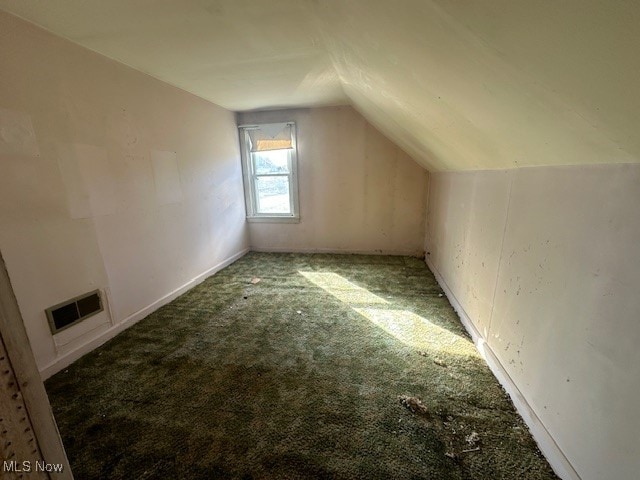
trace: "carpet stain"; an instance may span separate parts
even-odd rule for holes
[[[423,261],[409,257],[351,255],[250,253],[46,381],[46,386],[76,479],[186,478],[299,479],[305,478],[504,479],[557,479],[509,399],[476,350],[447,299]],[[418,399],[429,415],[417,414],[397,399]]]

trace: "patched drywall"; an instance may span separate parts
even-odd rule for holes
[[[640,424],[637,413],[637,399],[640,394],[640,323],[640,301],[637,290],[640,280],[640,258],[636,253],[640,240],[640,165],[600,165],[584,167],[547,167],[488,172],[442,173],[431,175],[427,238],[430,264],[435,268],[524,397],[582,479],[633,479],[640,468],[640,457],[636,439]]]
[[[640,156],[640,97],[637,86],[640,75],[640,3],[636,1],[568,0],[515,1],[511,0],[406,0],[391,2],[387,0],[274,0],[267,2],[228,0],[192,0],[154,3],[153,9],[146,3],[123,0],[47,2],[36,0],[0,0],[0,6],[74,41],[233,110],[351,103],[376,127],[429,170],[496,169],[538,165],[637,163]]]
[[[427,172],[398,147],[368,123],[363,117],[350,107],[326,107],[322,108],[243,113],[238,115],[238,123],[243,124],[296,121],[297,134],[300,223],[251,223],[249,227],[252,249],[275,251],[315,251],[388,253],[421,255],[423,246]]]
[[[85,350],[161,303],[162,299],[245,250],[248,246],[237,133],[233,113],[82,48],[5,13],[0,13],[0,162],[0,249],[4,256],[39,368],[49,374]],[[94,289],[101,289],[106,310],[52,337],[43,309]]]

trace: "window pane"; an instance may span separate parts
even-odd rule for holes
[[[290,213],[289,180],[288,176],[266,176],[266,177],[256,177],[256,192],[258,213]]]
[[[271,151],[256,152],[251,153],[254,164],[255,173],[259,175],[268,174],[289,173],[288,160],[289,154],[289,150],[273,150]]]

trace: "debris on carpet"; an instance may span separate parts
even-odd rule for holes
[[[47,391],[75,477],[85,480],[128,480],[134,478],[255,479],[391,478],[473,480],[497,479],[558,480],[508,397],[477,350],[449,302],[437,295],[442,291],[424,262],[408,257],[317,254],[267,254],[252,251],[45,381]]]
[[[477,432],[473,431],[473,432],[465,437],[465,441],[469,444],[470,447],[475,447],[478,443],[480,440],[479,434]]]
[[[424,405],[420,399],[416,397],[402,395],[397,397],[402,405],[413,413],[429,417],[430,415],[428,408]]]
[[[465,437],[465,441],[467,442],[469,448],[461,450],[461,453],[468,453],[473,452],[480,451],[480,445],[479,447],[480,438],[479,434],[474,431]]]

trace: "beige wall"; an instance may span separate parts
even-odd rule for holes
[[[387,253],[420,255],[423,251],[425,194],[428,177],[427,172],[394,144],[381,134],[351,107],[327,107],[321,108],[244,113],[238,114],[238,123],[274,122],[294,120],[297,124],[299,196],[301,221],[297,224],[269,223],[253,223],[249,226],[252,249],[277,251],[321,251]]]
[[[0,243],[39,368],[49,374],[158,306],[177,290],[190,285],[248,246],[237,135],[233,113],[84,49],[0,11]],[[98,287],[106,294],[107,310],[52,338],[43,309]]]
[[[602,165],[585,167],[544,167],[503,171],[432,174],[431,180],[426,244],[429,261],[463,310],[460,315],[468,317],[534,412],[583,480],[636,478],[640,465],[637,437],[640,425],[637,407],[640,394],[640,298],[637,291],[640,284],[640,210],[640,165]]]

